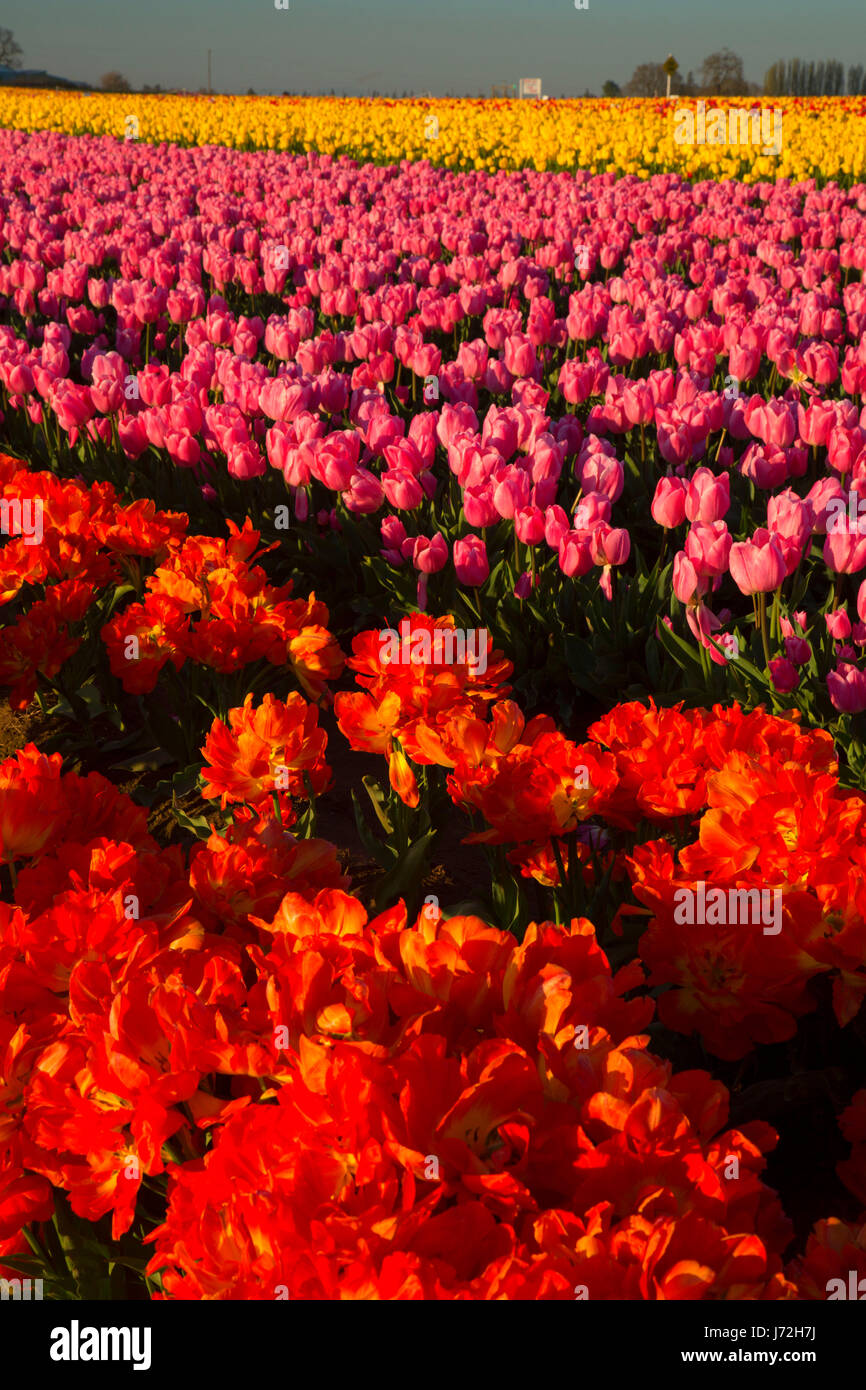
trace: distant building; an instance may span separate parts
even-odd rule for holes
[[[68,79],[51,74],[44,70],[27,70],[15,69],[0,65],[0,86],[12,86],[46,88],[57,88],[91,90],[90,84]]]

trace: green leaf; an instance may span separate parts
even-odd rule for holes
[[[171,780],[172,792],[175,797],[182,797],[197,789],[202,766],[198,763],[192,763],[176,772]]]
[[[501,927],[506,931],[515,932],[519,929],[521,918],[521,911],[520,892],[518,886],[512,878],[508,876],[503,878],[493,877],[492,882],[492,898],[495,911]]]
[[[112,597],[106,612],[106,617],[110,617],[121,600],[128,595],[137,593],[136,587],[131,584],[125,584],[115,587]]]
[[[195,835],[198,839],[207,840],[212,832],[207,818],[203,816],[190,817],[176,807],[172,807],[172,815],[179,826]]]
[[[362,779],[362,783],[369,797],[376,815],[381,825],[388,834],[394,834],[392,822],[387,811],[387,797],[377,780],[366,774]]]
[[[100,692],[94,684],[85,684],[80,687],[76,693],[78,698],[87,710],[89,716],[92,720],[104,713],[105,709]]]
[[[370,856],[383,870],[391,867],[395,857],[395,852],[392,847],[377,840],[370,830],[364,818],[356,790],[352,789],[351,793],[355,822],[359,837],[364,848]]]
[[[375,897],[376,907],[380,910],[401,898],[409,899],[420,890],[420,885],[426,860],[433,842],[439,833],[437,829],[431,828],[427,833],[413,843],[409,849],[382,878],[376,886]]]
[[[126,759],[111,763],[112,770],[125,771],[151,771],[166,765],[173,765],[173,759],[162,749],[155,749],[142,753],[137,753]]]
[[[703,674],[700,659],[684,640],[672,629],[667,627],[664,622],[660,621],[657,630],[657,638],[663,647],[677,662],[682,669]]]

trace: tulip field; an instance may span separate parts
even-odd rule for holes
[[[783,98],[784,153],[676,146],[665,102],[408,102],[76,94],[6,89],[0,105],[0,1277],[42,1279],[46,1300],[821,1301],[866,1296],[866,98]]]

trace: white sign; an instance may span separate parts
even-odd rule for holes
[[[519,96],[522,98],[529,98],[540,99],[542,95],[542,78],[521,78],[519,82]]]

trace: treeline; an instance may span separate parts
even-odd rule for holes
[[[769,67],[764,80],[764,94],[772,96],[838,96],[846,94],[851,95],[866,94],[866,70],[862,64],[850,65],[847,74],[847,84],[844,63],[837,61],[805,62],[797,58],[786,61],[781,60]]]

